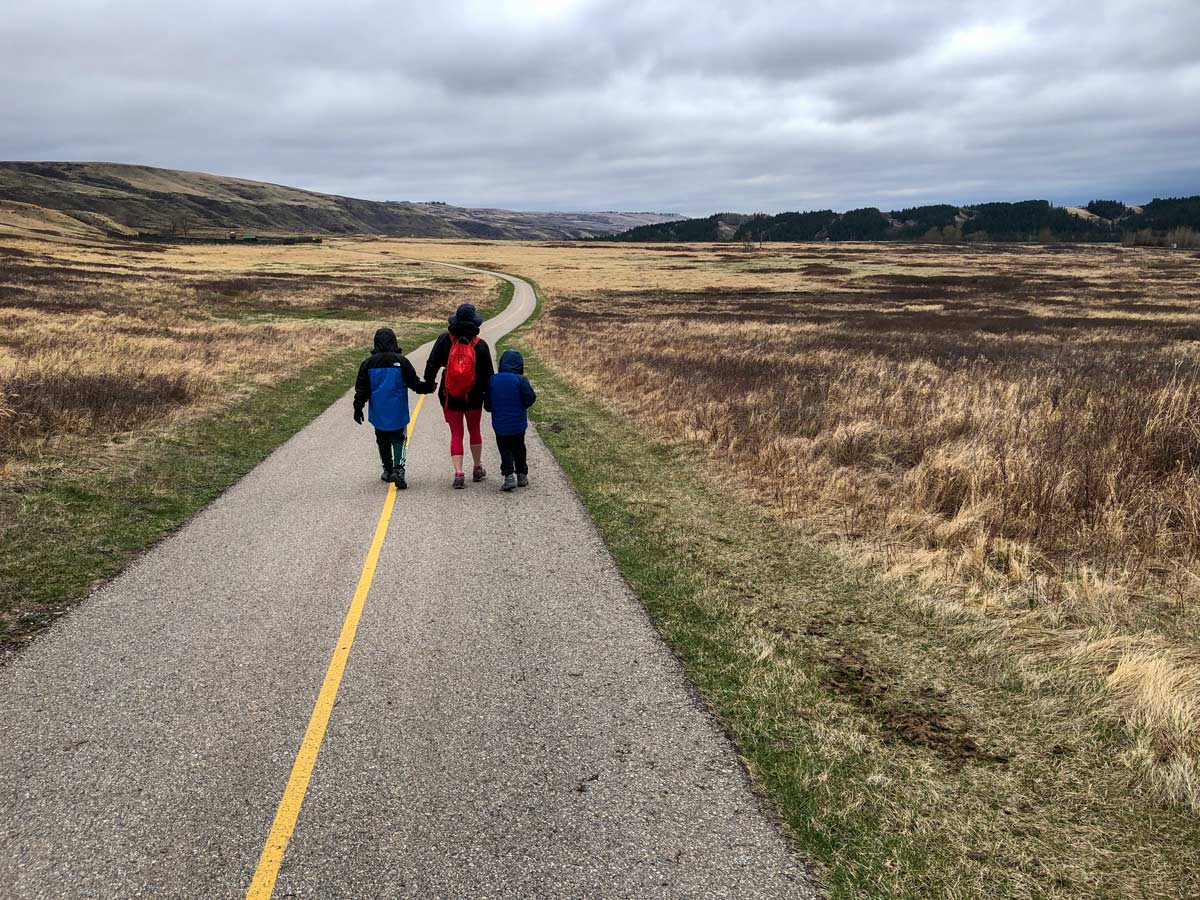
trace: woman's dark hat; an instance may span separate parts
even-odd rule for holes
[[[464,303],[458,307],[454,315],[448,318],[449,325],[453,325],[459,322],[464,322],[471,323],[477,326],[481,326],[484,321],[483,317],[477,312],[474,305],[469,303]]]

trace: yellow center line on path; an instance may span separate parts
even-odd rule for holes
[[[358,583],[287,784],[246,896],[248,900],[270,900],[280,867],[299,814],[322,741],[327,727],[357,628],[373,578],[383,542],[386,536],[397,493],[396,485],[391,483]],[[406,438],[409,442],[426,395],[420,395],[407,429]]]

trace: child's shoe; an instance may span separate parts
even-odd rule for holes
[[[505,476],[503,482],[501,490],[507,492],[517,489],[518,483],[516,475],[510,474]]]
[[[516,483],[518,487],[527,487],[529,484],[528,474],[518,474],[516,479]]]
[[[465,488],[465,473],[459,472],[455,474],[452,486],[455,489],[461,489]]]
[[[405,466],[401,465],[395,467],[392,472],[391,480],[396,486],[398,490],[403,490],[407,488]]]
[[[384,482],[388,482],[392,481],[393,471],[391,467],[383,466],[380,480]]]
[[[478,465],[474,467],[472,477],[474,482],[480,482],[486,478],[486,468],[482,465]]]

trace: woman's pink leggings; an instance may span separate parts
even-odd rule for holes
[[[444,408],[444,416],[451,429],[450,456],[459,456],[464,455],[464,418],[469,435],[471,445],[482,445],[481,425],[482,409],[474,409],[463,411],[450,409]]]

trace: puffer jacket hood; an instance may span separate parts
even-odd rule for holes
[[[523,357],[519,351],[510,349],[504,351],[499,360],[499,371],[520,374],[524,374]]]
[[[381,328],[376,331],[374,338],[374,353],[381,353],[388,352],[400,354],[401,350],[398,344],[396,336],[392,329],[388,328]]]

